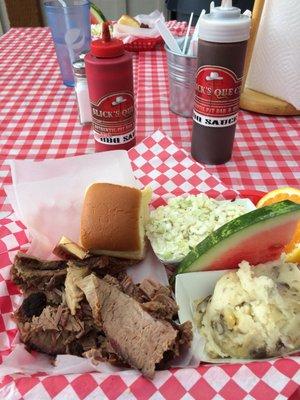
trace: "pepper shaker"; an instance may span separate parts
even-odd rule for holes
[[[86,76],[85,67],[84,61],[80,60],[73,63],[73,70],[75,82],[75,91],[77,100],[79,116],[80,123],[84,125],[92,122],[91,108],[89,98],[88,88]]]

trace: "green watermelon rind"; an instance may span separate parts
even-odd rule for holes
[[[106,22],[107,20],[103,13],[102,12],[95,4],[91,3],[90,4],[90,13],[94,16],[92,17],[96,18],[99,24],[103,22]]]
[[[211,264],[220,255],[224,255],[227,249],[232,249],[235,242],[240,243],[256,233],[261,232],[266,229],[281,225],[282,223],[299,218],[300,220],[300,205],[287,200],[268,206],[262,207],[247,213],[225,224],[212,233],[202,241],[193,249],[188,253],[186,257],[182,260],[177,269],[176,274],[188,272],[199,271]],[[298,218],[295,214],[299,214]]]

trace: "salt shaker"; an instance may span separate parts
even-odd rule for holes
[[[85,67],[84,61],[80,60],[73,63],[73,70],[75,81],[75,90],[77,101],[79,114],[80,124],[87,124],[92,122],[91,108],[90,103],[86,76]]]

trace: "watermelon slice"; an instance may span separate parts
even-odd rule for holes
[[[177,273],[181,273],[204,270],[219,270],[236,268],[241,261],[245,260],[254,265],[274,260],[280,257],[284,247],[291,239],[296,227],[297,223],[300,219],[300,205],[287,200],[268,206],[260,208],[245,214],[227,223],[212,233],[196,246],[182,261],[178,266]]]
[[[107,20],[102,12],[97,6],[92,3],[90,3],[90,20],[91,24],[100,24],[106,21],[108,21]]]

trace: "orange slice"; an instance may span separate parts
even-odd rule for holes
[[[268,193],[260,199],[258,203],[257,202],[257,207],[261,207],[269,205],[285,200],[289,200],[294,202],[300,204],[300,190],[295,188],[289,187],[284,187],[272,191]]]
[[[287,253],[286,257],[286,261],[289,262],[296,263],[300,263],[300,242],[299,245],[292,250],[291,252]]]
[[[289,200],[294,202],[300,204],[300,190],[295,188],[289,187],[284,187],[272,191],[268,193],[258,201],[257,206],[258,208],[276,203],[285,200]],[[287,255],[286,260],[289,262],[293,262],[300,263],[300,221],[299,221],[296,228],[294,235],[290,243],[285,246],[285,251]]]
[[[292,252],[299,244],[300,246],[300,222],[298,222],[295,232],[290,243],[288,243],[285,247],[285,252],[288,253]]]

